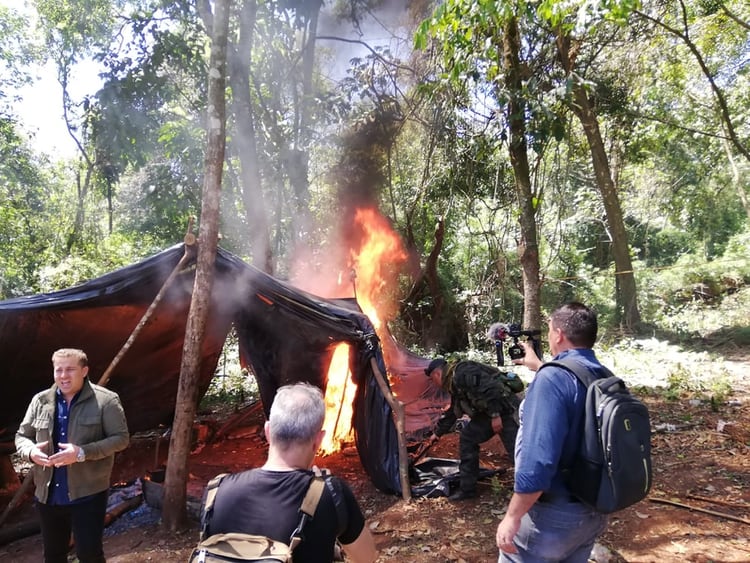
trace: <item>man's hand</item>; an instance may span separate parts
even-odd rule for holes
[[[501,552],[508,553],[517,553],[517,549],[514,544],[513,540],[520,526],[520,519],[511,519],[506,515],[500,523],[499,523],[496,534],[496,545]]]
[[[496,544],[500,551],[506,553],[517,553],[517,549],[514,543],[514,539],[521,525],[522,518],[529,510],[537,500],[543,491],[538,491],[533,493],[513,493],[503,520],[499,523],[496,534]]]
[[[512,361],[514,365],[522,365],[533,371],[537,371],[543,363],[543,361],[539,359],[534,350],[532,341],[527,340],[518,342],[523,348],[525,353],[523,357]]]
[[[502,430],[503,426],[502,420],[500,416],[496,416],[491,418],[491,420],[493,432],[498,435]]]
[[[30,461],[38,465],[45,467],[53,465],[50,462],[49,457],[44,451],[47,447],[49,441],[44,441],[36,444],[32,449],[29,455]]]
[[[49,457],[49,464],[58,467],[70,465],[77,462],[78,446],[70,443],[59,443],[60,451]]]

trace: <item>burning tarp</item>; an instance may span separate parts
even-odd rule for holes
[[[265,274],[220,248],[215,262],[216,274],[202,358],[199,388],[203,394],[212,378],[229,328],[233,322],[239,335],[241,361],[252,368],[267,413],[277,388],[285,383],[308,381],[326,390],[329,383],[329,367],[340,343],[347,343],[346,355],[351,385],[356,385],[351,423],[363,467],[379,490],[396,493],[401,491],[396,433],[390,408],[372,372],[373,360],[383,374],[387,373],[375,330],[354,299],[321,299]],[[13,436],[32,394],[51,385],[50,356],[59,347],[79,347],[89,354],[91,378],[96,382],[116,356],[183,255],[183,245],[178,245],[139,263],[66,290],[0,302],[0,376],[6,388],[0,401],[0,446],[5,454],[13,452]],[[172,421],[179,377],[183,340],[193,284],[194,266],[185,267],[177,274],[137,338],[110,374],[107,385],[120,394],[132,433]]]

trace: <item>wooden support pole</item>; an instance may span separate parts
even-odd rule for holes
[[[185,236],[185,248],[183,256],[167,278],[159,291],[128,339],[105,371],[97,383],[99,386],[106,386],[113,371],[135,341],[138,335],[147,324],[156,308],[169,287],[179,273],[190,260],[195,257],[195,237],[192,233],[192,217],[189,222],[188,231]]]
[[[408,471],[408,456],[405,435],[405,413],[403,404],[394,397],[385,379],[378,366],[374,356],[370,361],[373,373],[384,397],[391,407],[394,416],[397,433],[399,460],[399,470],[402,493],[402,497],[406,500],[411,500],[411,490]]]

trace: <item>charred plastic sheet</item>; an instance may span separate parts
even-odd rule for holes
[[[334,344],[344,341],[351,344],[350,367],[358,388],[353,425],[363,467],[380,491],[398,493],[400,489],[396,433],[389,406],[376,385],[369,361],[372,357],[383,366],[380,349],[370,321],[351,299],[330,300],[313,296],[257,270],[223,249],[219,249],[205,340],[201,351],[202,359],[199,387],[202,396],[212,379],[227,335],[233,322],[240,337],[240,360],[255,373],[266,414],[279,385],[306,380],[324,389]],[[0,447],[5,454],[13,451],[13,435],[33,394],[52,385],[50,357],[53,351],[64,346],[84,349],[89,356],[91,381],[98,381],[127,340],[183,255],[184,245],[177,245],[145,260],[66,290],[0,301],[0,376],[6,388],[0,400]],[[114,369],[106,385],[120,394],[131,432],[144,431],[172,421],[180,371],[181,356],[194,278],[194,264],[190,264],[176,276],[138,337]]]

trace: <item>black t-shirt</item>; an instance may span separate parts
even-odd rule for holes
[[[313,475],[311,471],[299,470],[280,472],[261,469],[255,469],[226,476],[218,487],[207,535],[232,532],[262,535],[288,544],[292,533],[299,522],[301,505]],[[294,550],[294,563],[330,563],[333,559],[334,544],[337,537],[343,545],[350,544],[358,538],[364,526],[364,516],[350,488],[338,478],[333,476],[326,478],[332,482],[325,486],[313,518],[306,522],[303,532],[303,540]],[[343,505],[343,510],[337,510],[331,486],[336,490],[336,501]],[[343,514],[346,522],[339,524],[339,513]]]

